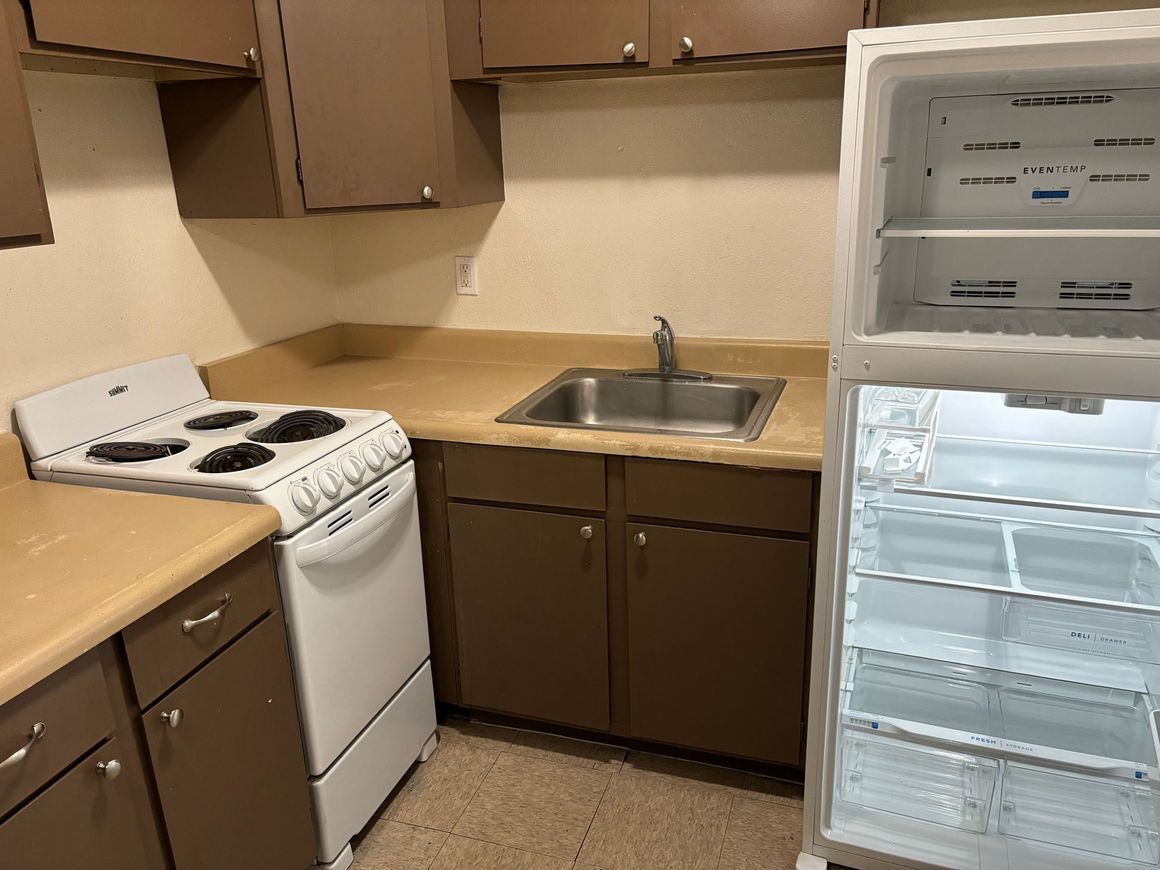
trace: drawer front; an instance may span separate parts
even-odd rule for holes
[[[278,599],[267,542],[254,547],[125,629],[123,637],[133,682],[140,706],[144,708],[267,613],[278,609]]]
[[[151,807],[140,756],[125,743],[113,738],[92,752],[56,783],[0,826],[0,865],[28,870],[61,870],[65,868],[106,868],[120,870],[154,870],[161,865],[161,849],[149,822]],[[98,764],[109,764],[115,761],[121,766],[114,777],[98,772]]]
[[[599,511],[605,509],[605,465],[603,455],[448,443],[443,449],[448,497]]]
[[[812,473],[660,460],[628,459],[625,467],[627,513],[631,516],[664,518],[689,522],[808,534],[811,530],[813,507],[812,501],[813,477]]]
[[[108,691],[97,650],[92,650],[0,708],[0,817],[66,768],[84,753],[111,733],[114,726]],[[33,740],[33,728],[41,735]]]
[[[698,0],[673,0],[671,57],[677,60],[779,52],[845,46],[848,30],[864,27],[864,0]],[[682,37],[691,40],[691,50],[685,52]]]

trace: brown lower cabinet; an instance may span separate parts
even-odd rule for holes
[[[156,870],[161,848],[142,816],[150,810],[145,764],[130,738],[113,737],[87,755],[67,773],[0,826],[0,866],[23,870],[60,870],[64,868],[90,868],[94,870]]]
[[[316,850],[300,727],[270,545],[264,541],[99,646],[0,707],[0,868],[114,870],[253,870],[302,870],[313,862]],[[143,670],[132,666],[133,659],[164,661],[164,668]],[[133,676],[148,673],[149,683],[137,684]],[[165,675],[159,698],[153,681]]]
[[[257,867],[304,867],[314,853],[313,824],[309,807],[301,799],[307,778],[281,615],[275,612],[151,708],[142,718],[176,866],[247,870]]]
[[[445,676],[437,688],[437,699],[461,706],[790,767],[802,765],[815,480],[812,473],[514,448],[422,442],[416,448],[425,470],[421,509],[435,668]]]
[[[627,525],[630,718],[633,736],[789,765],[799,764],[805,660],[809,543],[745,535],[631,523]]]
[[[472,706],[599,730],[609,727],[607,600],[604,521],[590,518],[454,503],[449,513],[456,610],[458,618],[463,703]]]

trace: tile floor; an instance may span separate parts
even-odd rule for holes
[[[355,848],[355,870],[393,870],[466,868],[485,870],[792,870],[800,844],[801,787],[733,770],[531,732],[514,730],[453,719],[440,727],[440,745],[428,763],[417,766]]]

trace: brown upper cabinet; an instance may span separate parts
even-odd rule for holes
[[[480,32],[483,66],[488,69],[618,64],[643,64],[648,62],[649,0],[569,0],[565,2],[545,2],[541,0],[480,0]]]
[[[16,43],[8,21],[0,7],[0,248],[51,243],[52,230]]]
[[[867,0],[708,0],[671,0],[671,39],[667,52],[672,59],[679,61],[694,61],[700,58],[717,58],[841,47],[845,45],[848,31],[863,27],[868,9]]]
[[[325,3],[296,0],[254,0],[262,79],[176,82],[159,85],[160,101],[180,213],[186,217],[294,217],[317,213],[399,207],[463,205],[503,200],[498,93],[494,86],[450,82],[443,0],[335,0]]]
[[[25,0],[30,14],[30,37],[38,42],[117,53],[174,59],[249,70],[258,60],[253,0],[200,0],[193,4],[183,0]]]

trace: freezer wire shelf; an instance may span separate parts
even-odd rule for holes
[[[843,720],[848,727],[1000,758],[1028,758],[1038,763],[1141,781],[1155,777],[1160,744],[1156,728],[1152,695],[1017,674],[859,648],[849,648],[844,666]]]

